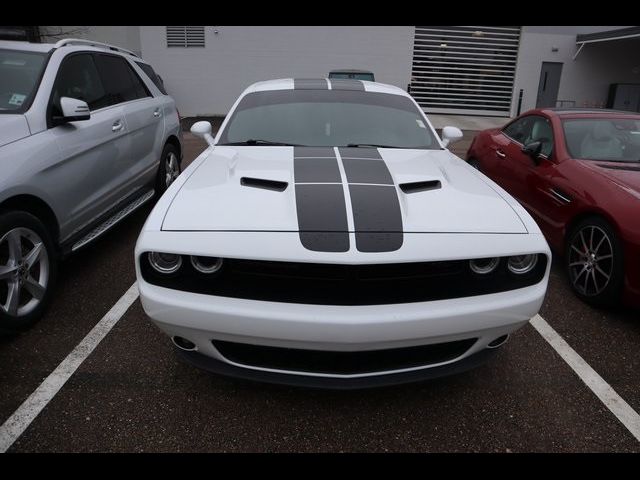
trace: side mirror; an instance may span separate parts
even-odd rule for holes
[[[212,130],[211,122],[205,121],[200,121],[193,124],[190,130],[192,134],[204,139],[210,146],[214,146],[214,139],[211,134]]]
[[[86,102],[78,99],[67,97],[60,97],[60,104],[62,112],[62,117],[55,117],[54,119],[58,125],[59,124],[69,122],[89,120],[90,118],[90,111]]]
[[[535,165],[539,165],[540,161],[540,155],[543,145],[541,141],[535,141],[523,146],[521,151],[531,157]]]
[[[444,147],[446,147],[450,144],[457,142],[463,138],[463,132],[459,128],[451,126],[445,126],[442,131],[442,138]]]

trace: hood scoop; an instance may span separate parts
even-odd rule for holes
[[[633,171],[637,171],[640,172],[640,167],[630,166],[609,165],[602,164],[598,164],[598,166],[603,168],[615,170]]]
[[[415,182],[403,183],[399,185],[400,189],[406,194],[416,193],[426,191],[440,189],[441,187],[441,182],[438,180],[430,180],[428,181],[421,181]]]
[[[246,177],[241,177],[240,183],[244,186],[269,190],[283,192],[288,186],[287,182],[272,180],[256,178]]]

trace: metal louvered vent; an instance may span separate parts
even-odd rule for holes
[[[412,75],[410,88],[411,94],[427,113],[451,113],[502,116],[509,117],[521,30],[520,26],[417,26],[415,30]]]
[[[167,26],[166,29],[167,47],[180,47],[184,48],[191,47],[205,47],[205,26]]]

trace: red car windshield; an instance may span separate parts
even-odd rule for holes
[[[589,119],[581,118],[579,119],[566,119],[562,121],[568,151],[573,158],[603,161],[640,162],[640,120],[629,118],[599,118]]]

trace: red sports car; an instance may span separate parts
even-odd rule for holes
[[[640,114],[605,110],[536,109],[524,113],[502,128],[482,131],[474,139],[467,153],[467,161],[513,195],[535,218],[553,250],[562,254],[573,290],[582,299],[594,304],[613,304],[622,300],[629,305],[640,306]]]

